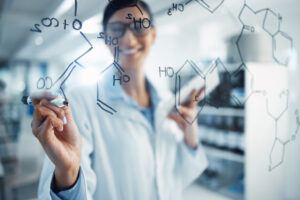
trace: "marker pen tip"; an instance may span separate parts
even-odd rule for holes
[[[28,98],[28,96],[23,96],[21,100],[23,104],[28,104],[27,100]]]

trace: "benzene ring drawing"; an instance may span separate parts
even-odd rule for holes
[[[211,13],[214,13],[224,2],[224,0],[195,0],[199,5],[200,3],[200,5]],[[187,5],[193,1],[194,0],[189,0],[184,4]]]
[[[205,101],[195,102],[196,103],[200,106],[200,108],[196,113],[196,115],[191,118],[187,118],[182,112],[180,107],[185,103],[186,99],[182,99],[181,90],[183,85],[189,81],[196,76],[200,77],[197,80],[199,84],[205,85],[205,74],[198,68],[196,64],[189,60],[186,60],[182,67],[176,72],[175,83],[175,108],[178,113],[187,123],[191,124],[197,119],[198,115],[204,107]]]

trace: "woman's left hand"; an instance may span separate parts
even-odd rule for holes
[[[198,126],[197,120],[193,121],[197,114],[197,104],[200,102],[194,100],[200,99],[201,95],[203,95],[204,89],[203,87],[198,93],[194,89],[192,92],[190,96],[190,101],[180,107],[179,109],[180,113],[184,116],[182,116],[177,113],[175,114],[171,113],[168,115],[170,119],[173,119],[177,124],[184,134],[184,139],[187,145],[194,149],[197,147],[198,143],[198,136],[197,132]],[[194,123],[189,123],[189,122],[193,122]]]

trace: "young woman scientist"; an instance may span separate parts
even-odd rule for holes
[[[97,98],[97,85],[90,86],[77,90],[69,96],[69,105],[62,108],[55,107],[45,99],[35,99],[33,102],[35,109],[32,124],[31,123],[33,133],[38,139],[47,155],[41,175],[38,194],[40,199],[66,199],[129,200],[152,200],[156,199],[169,200],[181,199],[181,191],[203,172],[207,164],[206,157],[200,144],[198,144],[197,123],[189,124],[178,114],[168,114],[162,121],[159,106],[164,100],[158,92],[145,76],[143,65],[156,36],[156,31],[154,27],[142,29],[132,26],[132,19],[128,19],[129,12],[135,19],[143,18],[153,19],[148,5],[142,1],[136,2],[139,8],[132,6],[136,1],[112,0],[108,4],[104,12],[103,25],[106,34],[118,34],[119,48],[119,63],[130,77],[130,81],[125,84],[112,86],[112,74],[105,75],[101,80],[101,98],[109,102],[117,112],[112,115],[100,109],[95,102]],[[196,105],[192,100],[195,95],[201,95],[202,91],[192,91],[190,102],[181,107],[181,111],[187,118],[191,117],[197,112]],[[68,124],[62,124],[65,116]]]

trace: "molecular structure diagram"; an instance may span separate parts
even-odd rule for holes
[[[249,6],[245,2],[239,14],[238,18],[242,25],[242,30],[236,42],[236,44],[240,58],[242,62],[241,67],[242,67],[250,74],[251,78],[250,94],[246,98],[246,102],[254,93],[259,93],[266,96],[266,102],[267,114],[274,120],[275,124],[275,136],[274,140],[269,156],[269,171],[271,171],[279,166],[283,163],[285,152],[285,147],[291,140],[283,140],[282,135],[283,134],[287,135],[287,133],[278,133],[278,123],[282,116],[288,109],[288,100],[289,90],[283,91],[280,95],[281,99],[284,95],[286,98],[286,105],[284,109],[278,116],[274,116],[270,111],[269,106],[269,99],[266,91],[253,90],[253,86],[254,78],[252,74],[245,64],[240,47],[240,41],[245,31],[249,31],[253,33],[255,30],[255,26],[250,24],[246,24],[242,19],[243,13],[247,10],[256,16],[260,14],[264,15],[262,24],[262,28],[272,39],[272,54],[274,61],[281,65],[287,66],[289,62],[290,56],[280,51],[280,47],[277,41],[281,39],[286,42],[286,47],[291,51],[293,47],[293,41],[291,37],[287,34],[281,30],[282,19],[281,15],[276,13],[270,9],[266,8],[255,11]],[[269,21],[275,21],[277,27],[275,28],[267,25],[271,22]],[[275,159],[277,154],[281,154],[281,159]],[[284,54],[286,56],[280,56]]]
[[[289,100],[288,95],[289,97],[289,92],[290,91],[286,90],[280,93],[279,98],[281,98],[285,97],[285,106],[282,111],[278,114],[276,115],[270,111],[269,104],[269,99],[267,96],[266,101],[267,114],[274,120],[275,126],[275,138],[270,152],[269,159],[269,171],[271,171],[283,163],[285,151],[285,146],[291,141],[285,137],[287,135],[284,131],[284,133],[278,131],[278,125],[279,121],[287,110],[288,108],[288,104]],[[281,156],[279,160],[277,156],[280,152]]]
[[[125,83],[130,81],[130,77],[127,75],[123,75],[125,71],[118,62],[119,56],[119,46],[115,46],[114,49],[114,58],[113,63],[100,72],[98,76],[99,77],[103,75],[105,76],[105,73],[110,69],[116,69],[120,77],[123,77],[123,79],[122,78],[117,79],[115,75],[113,75],[113,80],[115,85],[115,80],[119,80],[121,85],[122,83],[122,79]],[[101,97],[101,91],[100,86],[101,84],[100,77],[97,82],[97,99],[96,101],[99,108],[108,113],[112,115],[118,111],[113,108],[113,107],[104,102]],[[104,37],[101,36],[97,38],[105,39],[105,43],[111,45],[111,44],[116,45],[118,45],[113,42],[115,38],[112,39],[111,36],[107,37],[107,35]],[[101,32],[100,35],[102,35]]]
[[[275,126],[275,136],[274,140],[269,156],[269,171],[273,170],[282,164],[284,160],[285,150],[286,145],[292,141],[296,140],[297,135],[299,131],[300,126],[300,122],[299,111],[298,109],[295,110],[296,122],[296,129],[294,133],[292,134],[290,139],[288,138],[288,134],[285,133],[287,132],[280,132],[278,126],[279,121],[287,111],[288,110],[289,100],[289,90],[285,90],[280,93],[279,98],[285,97],[286,98],[285,102],[285,106],[282,111],[278,114],[276,115],[270,111],[268,98],[266,98],[267,112],[268,115],[274,120]],[[278,155],[279,154],[282,156],[278,157]]]
[[[287,48],[290,52],[293,47],[293,39],[286,33],[281,30],[282,16],[276,13],[272,10],[268,8],[266,8],[255,11],[249,6],[244,2],[243,8],[241,10],[238,17],[243,27],[241,32],[236,42],[236,44],[240,58],[242,62],[241,66],[250,74],[251,78],[250,94],[246,98],[246,102],[254,93],[259,93],[266,96],[266,102],[267,114],[274,120],[275,124],[275,136],[274,140],[269,156],[269,171],[273,170],[282,164],[284,160],[285,150],[286,145],[291,141],[288,139],[285,140],[284,137],[288,133],[278,133],[278,125],[279,121],[288,108],[289,98],[288,99],[289,91],[287,90],[282,92],[279,97],[282,98],[284,95],[286,98],[286,106],[280,114],[276,116],[270,112],[269,105],[269,99],[266,91],[253,90],[253,83],[254,79],[253,75],[244,63],[242,53],[240,49],[239,43],[245,31],[249,31],[253,33],[255,30],[255,26],[250,24],[246,24],[242,19],[243,14],[246,10],[250,12],[255,15],[263,14],[262,28],[272,39],[272,56],[275,62],[281,65],[287,66],[289,62],[290,56],[285,52],[280,51],[281,48]],[[275,27],[269,26],[272,20],[277,26]],[[285,45],[281,47],[279,43],[280,40],[284,41]],[[279,160],[277,154],[281,155]],[[296,133],[298,132],[296,129]]]
[[[223,4],[224,0],[219,0],[215,1],[209,0],[189,0],[184,4],[187,5],[193,1],[197,2],[199,4],[204,8],[210,12],[211,13],[213,13]]]
[[[286,58],[281,59],[277,56],[283,54],[278,53],[280,47],[277,44],[277,49],[276,46],[277,40],[283,39],[287,44],[290,52],[293,47],[293,42],[292,38],[285,33],[281,31],[280,27],[282,19],[280,15],[275,13],[275,12],[268,8],[266,8],[255,11],[249,6],[247,4],[244,0],[244,5],[239,13],[238,18],[242,26],[241,31],[235,43],[236,47],[238,51],[238,55],[240,59],[240,64],[239,66],[232,75],[234,76],[238,74],[243,70],[249,75],[250,79],[250,88],[249,92],[245,98],[244,102],[239,101],[239,99],[233,96],[234,102],[238,105],[242,106],[255,94],[261,94],[267,96],[266,91],[260,90],[254,90],[254,82],[255,80],[253,74],[246,65],[241,49],[240,44],[241,46],[241,40],[245,33],[254,33],[256,28],[254,24],[247,24],[242,18],[245,12],[249,12],[255,15],[259,15],[260,14],[265,15],[262,22],[261,27],[272,39],[272,53],[274,61],[281,65],[288,65],[288,61],[290,56],[286,54]],[[277,21],[277,28],[275,29],[269,26],[268,25],[271,20]],[[279,35],[284,38],[278,38]]]
[[[298,109],[295,110],[296,120],[296,125],[297,125],[296,129],[291,138],[293,140],[295,140],[299,131],[300,126],[300,122],[299,111]]]
[[[291,140],[295,140],[300,128],[300,119],[298,110],[295,111],[297,128],[291,138],[284,140],[282,135],[287,133],[278,133],[278,125],[279,121],[288,108],[288,90],[281,93],[279,98],[286,97],[286,105],[282,112],[277,117],[270,112],[269,105],[269,100],[267,91],[254,89],[254,76],[245,63],[241,48],[241,39],[244,37],[245,33],[254,33],[256,30],[256,25],[247,23],[243,18],[246,12],[256,16],[263,15],[263,20],[259,26],[268,36],[272,38],[272,57],[274,61],[280,65],[287,66],[290,60],[290,53],[293,47],[293,39],[285,32],[281,30],[282,16],[279,14],[268,8],[264,8],[256,11],[249,6],[245,1],[238,15],[238,19],[242,27],[241,31],[236,40],[235,44],[240,62],[236,70],[230,72],[219,58],[215,61],[223,68],[227,78],[231,81],[231,78],[236,76],[240,73],[247,73],[250,80],[250,87],[249,92],[245,97],[244,101],[242,102],[234,95],[230,96],[230,98],[235,105],[242,106],[255,94],[259,94],[266,97],[267,114],[275,121],[275,137],[269,156],[269,171],[271,171],[279,166],[283,163],[285,151],[285,147]],[[201,0],[188,0],[188,2],[176,4],[173,3],[171,8],[167,9],[167,15],[172,16],[174,12],[184,12],[184,6],[189,4],[194,1],[196,2],[211,13],[214,13],[224,2],[224,0],[217,1]],[[182,66],[176,73],[175,84],[175,96],[180,94],[180,74],[182,70]],[[205,80],[207,75],[202,73],[195,69],[197,67],[192,61],[186,61],[183,66],[183,67],[188,64],[195,70],[195,74],[204,78],[204,84],[206,84]],[[192,121],[187,120],[180,112],[177,108],[177,112],[189,123],[193,123],[201,111],[205,103],[210,103],[204,100],[204,103],[199,105],[200,109],[195,117]],[[278,154],[282,155],[280,159],[276,159]],[[275,28],[269,24],[276,24]],[[218,106],[211,104],[213,106],[218,108]],[[206,92],[204,99],[206,99]],[[181,99],[177,97],[176,99]]]
[[[119,77],[113,74],[113,85],[115,86],[116,81],[119,81],[120,85],[123,83],[129,83],[130,79],[129,75],[126,75],[123,67],[119,63],[119,45],[118,38],[107,35],[105,32],[100,32],[97,38],[99,39],[103,39],[106,45],[113,46],[114,51],[113,56],[113,63],[100,72],[98,76],[99,78],[97,82],[97,100],[96,100],[98,107],[109,114],[113,114],[117,112],[114,108],[104,101],[101,96],[100,85],[100,77],[104,75],[110,69],[115,69]],[[79,31],[84,40],[88,43],[90,47],[83,53],[71,62],[63,73],[59,77],[53,84],[52,78],[48,76],[40,78],[37,83],[37,88],[55,91],[61,91],[62,95],[66,100],[66,97],[64,89],[64,85],[76,67],[78,66],[84,69],[86,69],[83,65],[79,63],[79,60],[92,50],[93,46],[87,38],[84,33],[80,31],[82,28],[82,22],[76,18],[77,14],[77,10],[78,4],[77,0],[74,0],[74,16],[75,18],[72,23],[73,30]],[[46,17],[41,19],[41,24],[34,24],[34,28],[29,30],[33,32],[42,33],[42,31],[40,28],[41,25],[47,28],[52,27],[59,28],[60,24],[59,20],[53,17]],[[151,21],[147,18],[139,19],[135,19],[129,12],[127,19],[131,19],[134,23],[135,26],[140,26],[144,28],[149,28],[151,25]],[[128,7],[136,7],[143,16],[143,11],[139,8],[137,1]],[[66,18],[63,23],[63,29],[66,30],[69,25]]]
[[[75,0],[74,7],[74,15],[75,19],[73,20],[72,24],[72,28],[75,30],[80,32],[80,34],[84,40],[88,43],[89,47],[89,48],[71,62],[66,69],[53,84],[51,77],[47,76],[44,78],[42,77],[38,80],[37,84],[37,88],[40,89],[44,89],[48,90],[59,91],[60,90],[63,95],[63,96],[66,100],[66,96],[64,90],[64,85],[65,83],[71,75],[75,68],[78,66],[84,69],[86,68],[83,65],[79,63],[79,60],[83,57],[93,49],[93,46],[82,31],[80,31],[82,28],[82,22],[78,19],[76,18],[77,16],[77,0]],[[60,24],[59,20],[54,17],[50,18],[51,17],[46,17],[41,19],[41,24],[34,24],[34,28],[30,29],[30,31],[40,33],[42,33],[42,30],[40,28],[41,25],[44,27],[47,28],[52,27],[57,28],[61,25]],[[66,19],[64,19],[63,24],[63,29],[66,30],[69,25]]]
[[[272,56],[274,61],[281,65],[288,65],[290,58],[286,51],[280,51],[285,47],[290,51],[293,47],[293,40],[288,34],[281,30],[282,16],[270,9],[266,8],[255,11],[244,1],[243,6],[239,13],[238,18],[242,26],[241,31],[235,43],[238,53],[240,59],[240,63],[235,71],[230,72],[219,58],[215,60],[213,65],[206,71],[201,71],[199,67],[191,60],[187,60],[176,73],[172,72],[172,76],[176,74],[175,81],[175,105],[180,105],[180,97],[181,81],[184,76],[182,72],[189,68],[198,76],[202,78],[204,85],[206,85],[207,80],[214,71],[222,68],[226,75],[229,79],[243,72],[248,73],[250,78],[250,91],[243,102],[233,95],[230,97],[235,104],[242,106],[255,94],[261,94],[266,96],[266,100],[267,114],[275,121],[275,137],[269,157],[269,172],[281,165],[284,159],[285,147],[291,140],[295,140],[299,131],[300,123],[299,111],[295,110],[297,128],[291,139],[283,140],[280,133],[277,130],[278,123],[282,116],[288,110],[288,91],[285,91],[280,94],[280,98],[286,95],[286,108],[277,116],[273,115],[269,109],[269,99],[266,91],[259,90],[255,90],[253,86],[254,80],[253,74],[245,64],[240,45],[241,40],[245,33],[252,33],[256,30],[255,25],[245,23],[243,19],[244,12],[249,12],[255,15],[264,15],[261,27],[272,39]],[[74,16],[75,18],[71,23],[73,29],[79,32],[81,36],[89,46],[83,53],[71,62],[63,73],[53,82],[50,76],[42,77],[37,81],[37,89],[55,90],[56,91],[60,90],[65,99],[64,85],[76,67],[86,68],[78,61],[93,49],[93,45],[91,43],[82,31],[82,22],[77,17],[77,0],[75,0]],[[99,73],[99,77],[104,75],[110,69],[115,69],[119,77],[113,74],[113,86],[118,80],[121,85],[130,81],[130,77],[126,74],[124,69],[119,63],[119,45],[118,38],[107,35],[105,32],[100,32],[97,38],[104,40],[106,45],[110,45],[114,47],[113,59],[113,63]],[[214,13],[224,2],[224,0],[215,1],[207,0],[189,0],[184,3],[176,4],[172,3],[172,8],[168,9],[167,13],[170,17],[174,11],[184,12],[184,6],[189,4],[194,1],[199,4],[210,13]],[[41,19],[41,24],[34,24],[34,28],[29,29],[33,32],[42,33],[41,26],[45,28],[53,27],[56,28],[62,26],[64,30],[68,29],[69,24],[66,18],[61,25],[59,20],[53,17],[46,17]],[[101,96],[100,81],[97,81],[97,104],[100,109],[112,115],[118,111],[104,101]],[[206,98],[206,90],[204,90],[204,100],[199,103],[200,109],[192,120],[185,118],[175,106],[177,111],[188,123],[192,124],[197,118],[206,103],[218,107],[218,105],[215,105]],[[139,19],[135,19],[130,12],[126,19],[132,19],[135,25],[138,24],[144,28],[149,28],[152,22],[147,18]],[[143,13],[136,2],[128,7],[136,7],[143,16]],[[275,28],[269,26],[270,21],[275,21],[278,26]],[[274,159],[278,149],[281,155],[281,159]],[[280,43],[279,40],[284,41],[284,44]],[[168,68],[165,71],[167,75],[169,68]],[[196,97],[194,101],[198,101]]]
[[[246,33],[255,33],[255,26],[250,24],[245,23],[242,18],[245,12],[250,12],[255,15],[260,14],[264,14],[263,20],[261,24],[261,28],[272,38],[272,55],[275,62],[282,65],[287,65],[289,61],[290,56],[286,53],[280,52],[281,47],[278,41],[279,40],[285,41],[287,47],[291,50],[293,47],[293,41],[291,37],[286,33],[281,30],[281,24],[282,18],[280,14],[276,14],[275,12],[268,8],[261,9],[255,12],[251,7],[247,5],[245,0],[243,6],[238,15],[238,19],[242,26],[242,28],[235,42],[235,45],[238,52],[238,56],[240,60],[240,64],[238,65],[237,69],[231,72],[226,69],[225,72],[225,76],[230,80],[238,75],[244,71],[249,75],[250,79],[250,90],[242,103],[240,99],[233,95],[229,98],[238,106],[242,106],[255,94],[259,94],[266,95],[266,91],[258,90],[254,89],[254,79],[253,74],[246,65],[244,59],[240,46],[241,40]],[[194,1],[198,3],[206,9],[211,13],[214,13],[225,1],[214,1],[194,0],[190,0],[185,3],[177,4],[173,3],[171,8],[168,9],[167,13],[170,17],[174,11],[184,12],[184,5],[187,5]],[[268,22],[272,20],[277,20],[278,25],[276,29],[268,26]],[[280,56],[282,55],[287,55],[284,57]],[[222,63],[220,59],[218,61]],[[226,68],[224,64],[222,65]]]
[[[182,117],[187,123],[192,124],[198,117],[198,116],[206,104],[209,104],[214,105],[206,98],[207,96],[207,87],[204,88],[204,99],[202,100],[198,99],[196,95],[193,101],[198,104],[199,109],[195,116],[191,119],[186,118],[181,112],[179,108],[184,102],[182,102],[181,95],[182,83],[180,82],[184,81],[184,79],[188,80],[191,78],[190,75],[193,74],[200,77],[203,85],[207,86],[208,79],[212,79],[216,77],[213,76],[214,72],[221,70],[221,68],[226,71],[227,70],[225,66],[219,58],[215,60],[214,60],[210,66],[204,70],[202,70],[191,60],[186,60],[184,64],[179,68],[175,74],[175,108],[176,110]]]
[[[172,13],[177,11],[182,12],[184,11],[184,7],[187,5],[188,5],[193,2],[195,2],[197,3],[205,9],[211,13],[214,13],[224,2],[224,0],[188,0],[188,1],[180,3],[173,3],[171,8],[168,9],[167,13],[170,17],[172,14]]]

